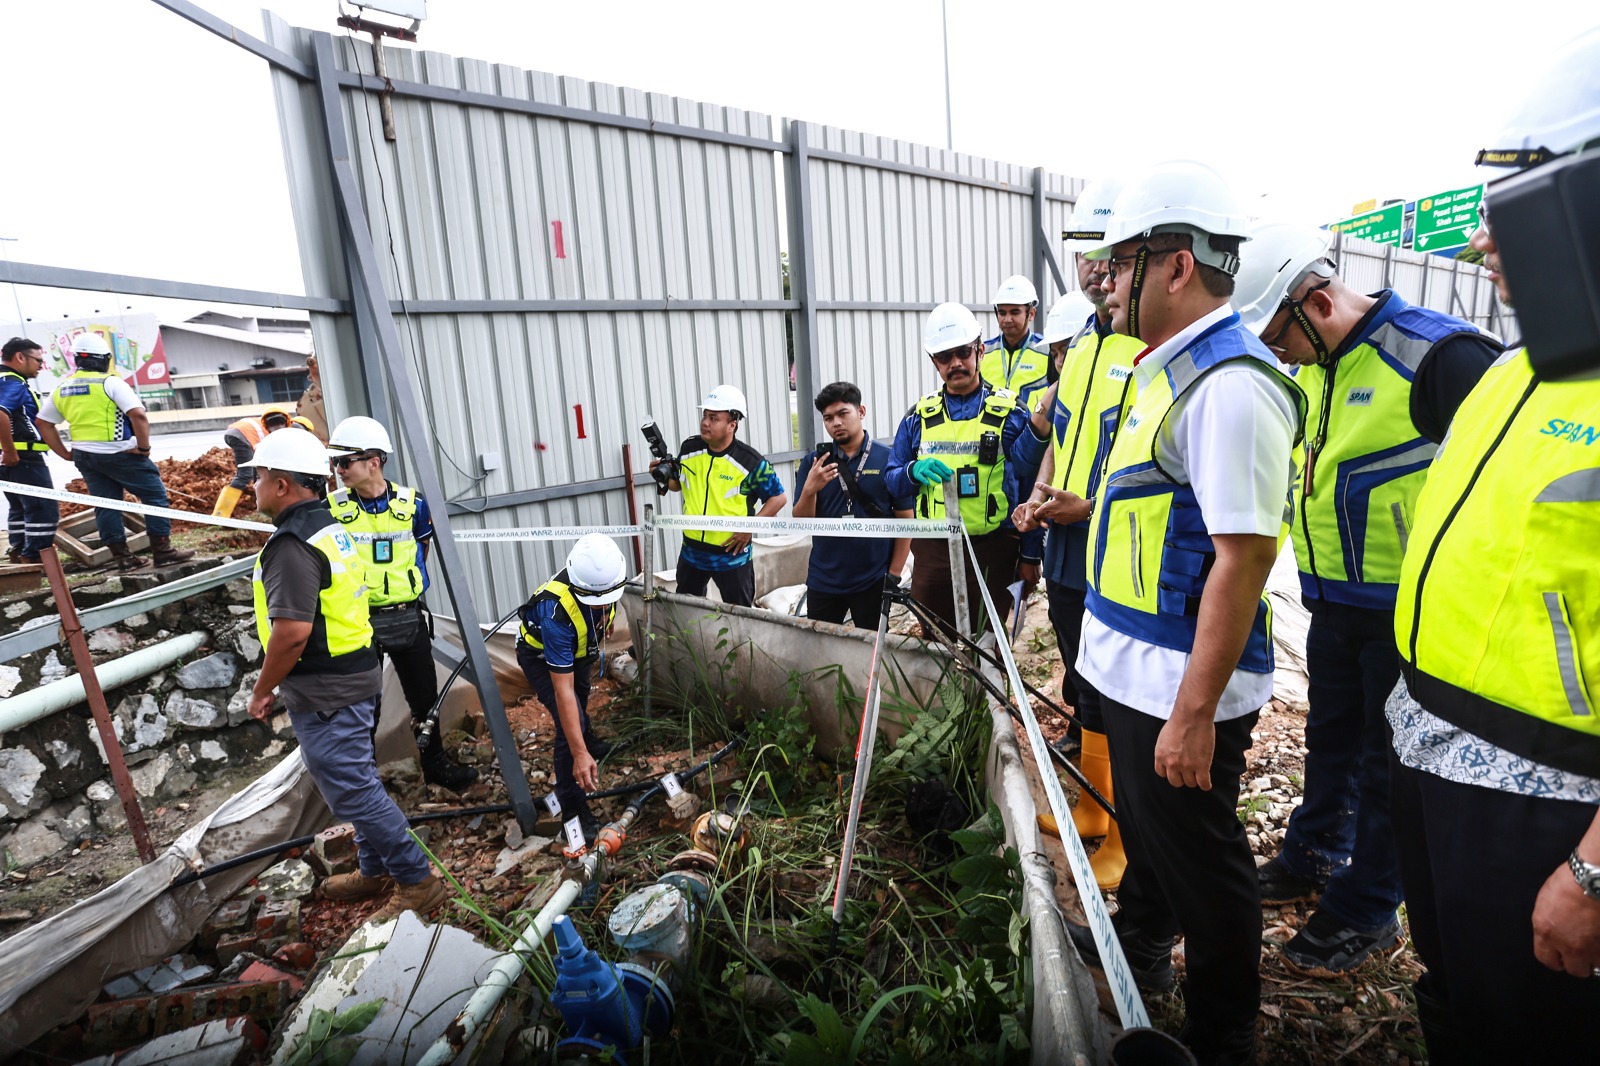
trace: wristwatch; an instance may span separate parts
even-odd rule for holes
[[[1583,861],[1574,849],[1568,860],[1568,866],[1578,885],[1585,895],[1600,902],[1600,866]]]

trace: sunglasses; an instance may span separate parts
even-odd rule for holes
[[[347,469],[352,464],[372,458],[371,455],[363,454],[353,455],[341,456],[333,460],[333,464],[336,469],[343,470]]]
[[[937,365],[941,367],[948,366],[953,360],[972,358],[975,354],[973,346],[967,346],[957,349],[953,349],[930,355],[930,359]]]

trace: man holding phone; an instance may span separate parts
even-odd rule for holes
[[[867,412],[858,387],[848,382],[836,382],[821,389],[814,402],[831,439],[801,460],[797,476],[798,491],[793,510],[795,517],[862,518],[912,517],[914,496],[892,496],[884,476],[891,443],[870,439],[862,423]],[[848,614],[856,628],[877,630],[884,588],[898,588],[910,547],[910,538],[856,538],[817,536],[813,541],[807,577],[807,614],[810,618],[842,624]]]

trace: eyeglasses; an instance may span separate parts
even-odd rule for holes
[[[1143,247],[1131,255],[1106,259],[1106,273],[1109,279],[1115,281],[1123,269],[1123,265],[1133,263],[1142,252],[1148,261],[1158,257],[1184,250],[1179,248],[1172,248],[1156,250]]]
[[[1282,349],[1282,342],[1291,326],[1295,323],[1297,316],[1296,312],[1300,309],[1313,293],[1328,288],[1333,280],[1330,278],[1312,287],[1298,300],[1285,296],[1274,316],[1286,310],[1289,312],[1282,327],[1270,338],[1263,337],[1262,341],[1270,349]]]
[[[1486,201],[1480,199],[1477,208],[1477,215],[1480,228],[1488,231],[1491,227],[1490,213]]]
[[[351,455],[341,456],[333,460],[333,464],[336,469],[344,470],[354,463],[367,460],[373,457],[366,454],[359,454],[357,455]]]
[[[943,367],[949,365],[953,360],[973,358],[975,352],[974,347],[970,345],[960,348],[952,349],[930,355],[930,359],[938,366]]]

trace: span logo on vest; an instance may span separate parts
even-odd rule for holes
[[[1559,438],[1569,442],[1591,446],[1600,441],[1600,427],[1559,419],[1551,419],[1539,433]]]
[[[1107,378],[1111,380],[1123,381],[1130,377],[1132,372],[1132,367],[1113,365],[1108,368],[1107,374]]]
[[[1375,387],[1352,387],[1348,393],[1345,406],[1371,406],[1374,398]]]

